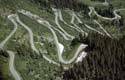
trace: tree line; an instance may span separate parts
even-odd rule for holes
[[[81,10],[87,10],[88,8],[88,7],[86,4],[82,3],[81,3],[77,0],[29,0],[32,2],[39,5],[41,8],[49,8],[54,7],[62,9],[67,8],[73,9],[74,10],[78,10],[76,11]]]
[[[88,47],[84,50],[88,53],[87,55],[83,60],[81,63],[74,64],[73,68],[71,68],[68,70],[63,71],[62,77],[63,75],[63,80],[124,80],[125,74],[125,43],[125,35],[124,37],[119,39],[120,40],[112,39],[111,39],[105,36],[102,36],[98,34],[91,34],[86,38],[81,41],[82,42],[85,44],[88,44]]]

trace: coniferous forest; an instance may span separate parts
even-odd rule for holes
[[[0,80],[125,80],[125,0],[0,0]]]

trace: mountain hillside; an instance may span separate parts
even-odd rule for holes
[[[0,65],[0,80],[101,80],[124,80],[124,68],[125,68],[124,64],[125,60],[124,51],[124,44],[125,38],[124,40],[125,32],[125,0],[0,0]],[[113,77],[117,74],[119,77]],[[115,74],[115,71],[120,72]],[[103,69],[105,65],[106,69]],[[86,71],[82,70],[86,68]],[[101,72],[96,70],[101,70]]]

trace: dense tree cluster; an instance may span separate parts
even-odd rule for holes
[[[92,34],[87,38],[83,40],[83,43],[88,44],[88,47],[86,48],[86,52],[88,52],[88,55],[83,59],[82,63],[78,63],[74,65],[74,67],[66,71],[64,71],[63,78],[65,80],[124,80],[125,78],[125,42],[125,37],[124,37],[119,40],[111,39],[107,37],[102,36],[97,34]]]
[[[7,52],[3,50],[0,50],[0,80],[8,80],[8,74],[6,74],[7,69],[8,71],[7,62],[8,60],[7,59],[9,56]]]
[[[36,4],[41,8],[50,8],[50,1],[46,0],[28,0],[31,1],[31,2]]]
[[[52,5],[54,7],[63,9],[64,8],[69,8],[74,10],[78,10],[76,11],[81,10],[89,10],[87,5],[86,5],[83,3],[78,2],[78,0],[29,0],[37,4],[42,8],[44,7],[45,8],[50,8]]]
[[[90,0],[93,1],[97,1],[104,2],[106,0]]]
[[[0,71],[0,80],[4,80],[2,74],[1,70]],[[0,65],[0,70],[1,68],[1,67]]]
[[[2,56],[8,58],[9,56],[7,52],[3,50],[0,49],[0,56]]]
[[[20,57],[24,57],[29,58],[29,57],[35,59],[41,58],[42,56],[42,54],[38,55],[36,55],[36,53],[29,47],[24,44],[20,44],[15,47],[17,53]]]
[[[125,21],[123,15],[119,14],[121,17],[121,19],[119,20],[113,20],[111,23],[112,25],[117,27],[118,29],[122,31],[122,28],[124,31],[123,27],[124,29]]]
[[[114,12],[114,8],[113,5],[110,4],[109,6],[104,8],[103,6],[103,8],[97,7],[95,9],[98,13],[99,14],[106,17],[112,17],[110,18],[114,17],[113,10]]]

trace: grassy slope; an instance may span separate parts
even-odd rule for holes
[[[24,79],[25,80],[30,80],[35,77],[35,75],[41,74],[39,75],[41,76],[37,79],[39,80],[41,79],[48,80],[48,76],[51,76],[53,80],[55,79],[54,74],[53,74],[55,69],[56,70],[54,65],[48,64],[44,59],[40,58],[29,58],[30,53],[33,53],[31,52],[30,51],[29,44],[27,39],[25,38],[29,35],[27,33],[22,26],[19,26],[18,30],[14,36],[11,38],[18,40],[17,42],[13,42],[12,40],[9,41],[5,47],[12,50],[17,51],[17,47],[20,45],[21,45],[23,51],[21,52],[27,55],[21,56],[23,55],[19,56],[17,53],[16,61],[16,65],[17,69],[21,74],[21,75]],[[16,10],[21,9],[25,9],[32,12],[33,13],[39,15],[39,16],[44,18],[49,21],[49,22],[55,26],[54,21],[54,17],[53,13],[49,13],[45,10],[40,10],[38,6],[34,4],[33,4],[27,0],[1,0],[0,3],[0,41],[2,41],[5,37],[6,36],[11,32],[13,28],[13,24],[7,19],[7,16],[12,13],[16,13]],[[51,32],[43,26],[40,25],[28,18],[20,14],[19,15],[20,17],[23,22],[28,25],[32,29],[34,34],[37,35],[41,35],[41,31],[42,32],[46,34],[48,34]],[[117,6],[114,8],[120,7],[118,8],[124,7],[123,3],[125,2],[123,0],[119,1],[118,0],[119,4],[115,4],[117,3],[117,0],[116,0],[112,2],[114,6]],[[117,29],[113,27],[115,26],[110,26],[112,28],[109,28],[109,24],[104,26],[108,31],[108,29],[113,33],[117,34],[116,31]],[[63,12],[64,19],[69,23],[69,22],[71,18],[67,13]],[[52,51],[54,52],[48,54],[52,54],[48,56],[51,57],[54,59],[56,59],[55,54],[54,56],[52,55],[56,53],[53,50],[53,48],[52,47],[50,51]],[[67,26],[62,23],[61,26],[68,31],[71,28],[67,28]],[[65,42],[61,39],[63,38],[59,38],[60,42],[64,43],[64,45],[70,44],[69,42]],[[89,24],[91,20],[88,18],[87,17],[85,21],[84,18],[82,20],[83,22],[88,21]],[[87,3],[85,4],[92,5],[89,0],[84,2]],[[35,72],[34,73],[33,75],[31,74],[32,72],[30,72],[29,68],[31,68],[31,71]],[[7,63],[3,63],[3,66],[7,66]],[[122,12],[123,16],[125,16],[124,13],[125,12]],[[24,48],[24,46],[26,46],[25,48],[29,48],[26,50]],[[76,35],[79,33],[73,33]],[[14,47],[11,47],[12,43]],[[69,53],[70,51],[70,50],[66,52]],[[85,29],[83,25],[82,27],[84,29]],[[37,70],[36,67],[39,67]],[[42,74],[45,76],[40,75]],[[59,33],[58,36],[60,36]],[[37,41],[37,40],[38,39],[34,40]],[[22,45],[23,45],[24,45],[23,48]],[[71,57],[73,56],[71,55],[70,55]],[[4,70],[8,68],[3,69]],[[45,72],[46,75],[44,75]],[[38,30],[39,27],[39,32]],[[89,32],[88,29],[87,31]],[[74,32],[69,32],[72,33]],[[51,33],[50,35],[52,36]],[[20,35],[22,36],[17,36]],[[99,19],[98,21],[100,21]],[[40,46],[39,48],[41,48]],[[123,5],[120,5],[121,4]],[[29,50],[29,53],[28,51]]]
[[[22,57],[18,55],[17,56],[15,61],[17,70],[18,71],[20,72],[23,79],[26,80],[32,80],[33,78],[36,79],[42,79],[47,80],[56,78],[54,77],[55,73],[54,75],[55,72],[54,72],[56,68],[55,69],[54,65],[48,64],[49,63],[42,58],[35,59],[33,58],[28,58],[28,56],[32,53],[30,52],[29,52],[31,49],[29,48],[28,50],[30,50],[25,53],[29,55],[22,56]],[[1,37],[0,35],[0,41],[2,41],[5,37],[6,36],[13,30],[13,25],[7,18],[8,15],[14,13],[16,13],[16,10],[21,9],[25,9],[34,13],[35,14],[40,15],[42,17],[46,17],[51,14],[49,14],[43,11],[38,9],[37,5],[31,4],[33,3],[28,2],[28,0],[3,0],[5,1],[0,1],[0,11],[3,11],[0,14],[1,15],[0,18],[0,30],[3,30],[0,33]],[[19,27],[16,33],[12,38],[5,46],[6,48],[10,50],[17,51],[18,46],[23,44],[28,47],[25,47],[26,48],[30,47],[29,46],[29,44],[26,44],[24,43],[27,43],[26,37],[27,35],[27,33],[22,26],[17,26]],[[41,26],[37,24],[35,25],[34,23],[36,22],[32,23],[34,22],[30,20],[28,20],[27,25],[31,27],[30,28],[34,30],[35,31],[33,31],[36,35],[42,31],[44,31],[45,33],[45,31],[49,32],[48,29],[44,28],[43,29],[41,28],[40,31],[40,32],[34,29],[38,29],[38,27],[42,27],[44,27],[45,26]],[[1,62],[2,65],[0,66],[5,67],[1,69],[4,70],[1,72],[4,72],[3,75],[6,79],[3,80],[8,80],[7,76],[8,77],[9,76],[8,73],[10,72],[4,71],[8,69],[8,63]],[[20,16],[22,21],[24,20],[24,21],[28,19],[24,18],[21,14]],[[33,74],[29,74],[32,73],[28,71],[31,69],[36,72],[32,75]],[[24,50],[24,46],[23,48],[21,45],[21,47],[23,50],[22,55],[26,50]],[[15,39],[18,41],[16,42],[12,41]],[[12,46],[13,43],[13,47],[9,47]],[[4,59],[2,58],[0,57],[0,59]],[[36,76],[41,75],[38,77]],[[51,17],[50,15],[49,19]],[[10,77],[9,80],[11,80]],[[30,25],[33,24],[32,26]],[[33,64],[36,63],[35,65]],[[6,58],[5,60],[7,60]],[[39,65],[39,69],[38,67]],[[4,6],[6,7],[3,7]],[[23,17],[23,20],[22,19]]]

